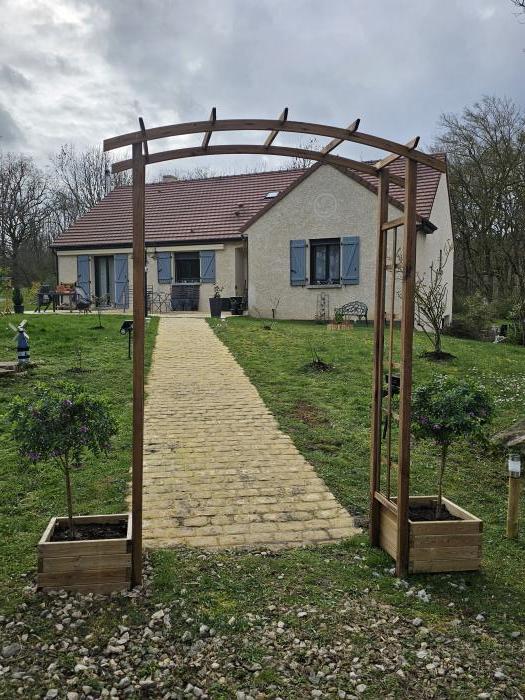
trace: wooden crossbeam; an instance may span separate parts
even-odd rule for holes
[[[202,147],[203,149],[207,149],[213,131],[210,130],[205,132],[202,143]],[[213,124],[215,123],[216,119],[216,107],[213,107],[211,111],[209,121]]]
[[[264,143],[264,145],[267,149],[271,145],[279,133],[279,129],[271,131]],[[288,115],[288,107],[285,107],[283,111],[279,117],[280,124],[284,124],[286,122]]]
[[[380,160],[375,163],[375,167],[379,170],[383,169],[402,156],[399,154],[393,153]],[[409,149],[411,151],[415,149],[419,143],[420,137],[416,135],[412,140],[405,144],[405,148]]]
[[[347,139],[338,138],[334,138],[321,149],[320,153],[324,155],[328,154],[345,141]],[[348,126],[347,130],[349,134],[355,132],[358,128],[360,123],[360,119],[358,118]]]
[[[143,138],[142,142],[143,148],[143,154],[145,163],[149,163],[149,154],[147,137],[143,117],[138,118],[140,128]]]
[[[382,230],[384,231],[399,227],[404,225],[405,218],[406,217],[402,216],[390,221],[388,221],[382,224]]]

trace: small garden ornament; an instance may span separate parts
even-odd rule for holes
[[[440,462],[438,476],[438,491],[435,509],[435,519],[438,520],[443,514],[442,498],[444,477],[449,447],[457,439],[470,436],[484,437],[484,427],[492,418],[493,406],[489,394],[482,388],[472,383],[452,377],[438,376],[432,381],[415,389],[412,404],[412,430],[416,438],[433,440],[440,449]]]

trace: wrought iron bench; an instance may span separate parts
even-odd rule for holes
[[[356,317],[359,321],[363,318],[368,326],[368,319],[367,317],[368,309],[367,305],[363,302],[357,301],[352,301],[341,306],[335,309],[335,314],[341,315],[345,321],[352,317]]]

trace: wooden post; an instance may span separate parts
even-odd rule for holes
[[[142,511],[143,465],[144,411],[144,349],[145,327],[145,169],[144,158],[142,154],[142,143],[132,145],[133,183],[132,198],[133,220],[133,431],[132,440],[133,444],[132,461],[132,586],[142,585]]]
[[[404,577],[408,574],[409,560],[409,528],[408,519],[409,501],[411,416],[412,372],[412,352],[414,321],[416,250],[417,239],[416,218],[417,166],[416,160],[407,157],[405,172],[404,231],[403,254],[401,337],[401,362],[399,418],[399,448],[397,494],[397,522],[398,523],[396,573],[400,577]]]
[[[511,476],[509,478],[509,492],[508,501],[507,524],[506,534],[507,538],[514,539],[518,539],[519,529],[520,505],[520,501],[523,479],[522,477],[518,478]]]
[[[375,498],[375,493],[380,488],[381,454],[382,393],[383,379],[384,329],[385,300],[386,256],[386,231],[381,230],[388,217],[388,206],[389,180],[388,171],[383,170],[379,172],[378,203],[378,215],[376,269],[374,322],[373,390],[372,401],[371,458],[370,489],[370,520],[369,525],[370,541],[373,546],[379,546],[380,522],[379,504]]]

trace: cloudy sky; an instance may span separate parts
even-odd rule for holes
[[[485,94],[511,97],[525,107],[525,16],[520,19],[509,0],[290,0],[0,0],[0,149],[26,151],[42,164],[66,141],[82,148],[101,143],[103,138],[136,129],[139,114],[148,126],[208,118],[211,106],[216,106],[219,117],[276,117],[288,105],[290,118],[346,126],[359,116],[362,130],[404,142],[419,133],[423,146],[431,144],[441,112],[458,112]],[[202,158],[198,164],[227,172],[253,166],[255,156]],[[344,146],[338,153],[365,158],[376,155],[360,147]],[[180,138],[177,143],[191,145],[200,141],[198,136]],[[214,141],[238,141],[238,136],[214,135]],[[281,166],[277,158],[269,158],[262,166]],[[246,134],[246,139],[262,141],[264,136]]]

